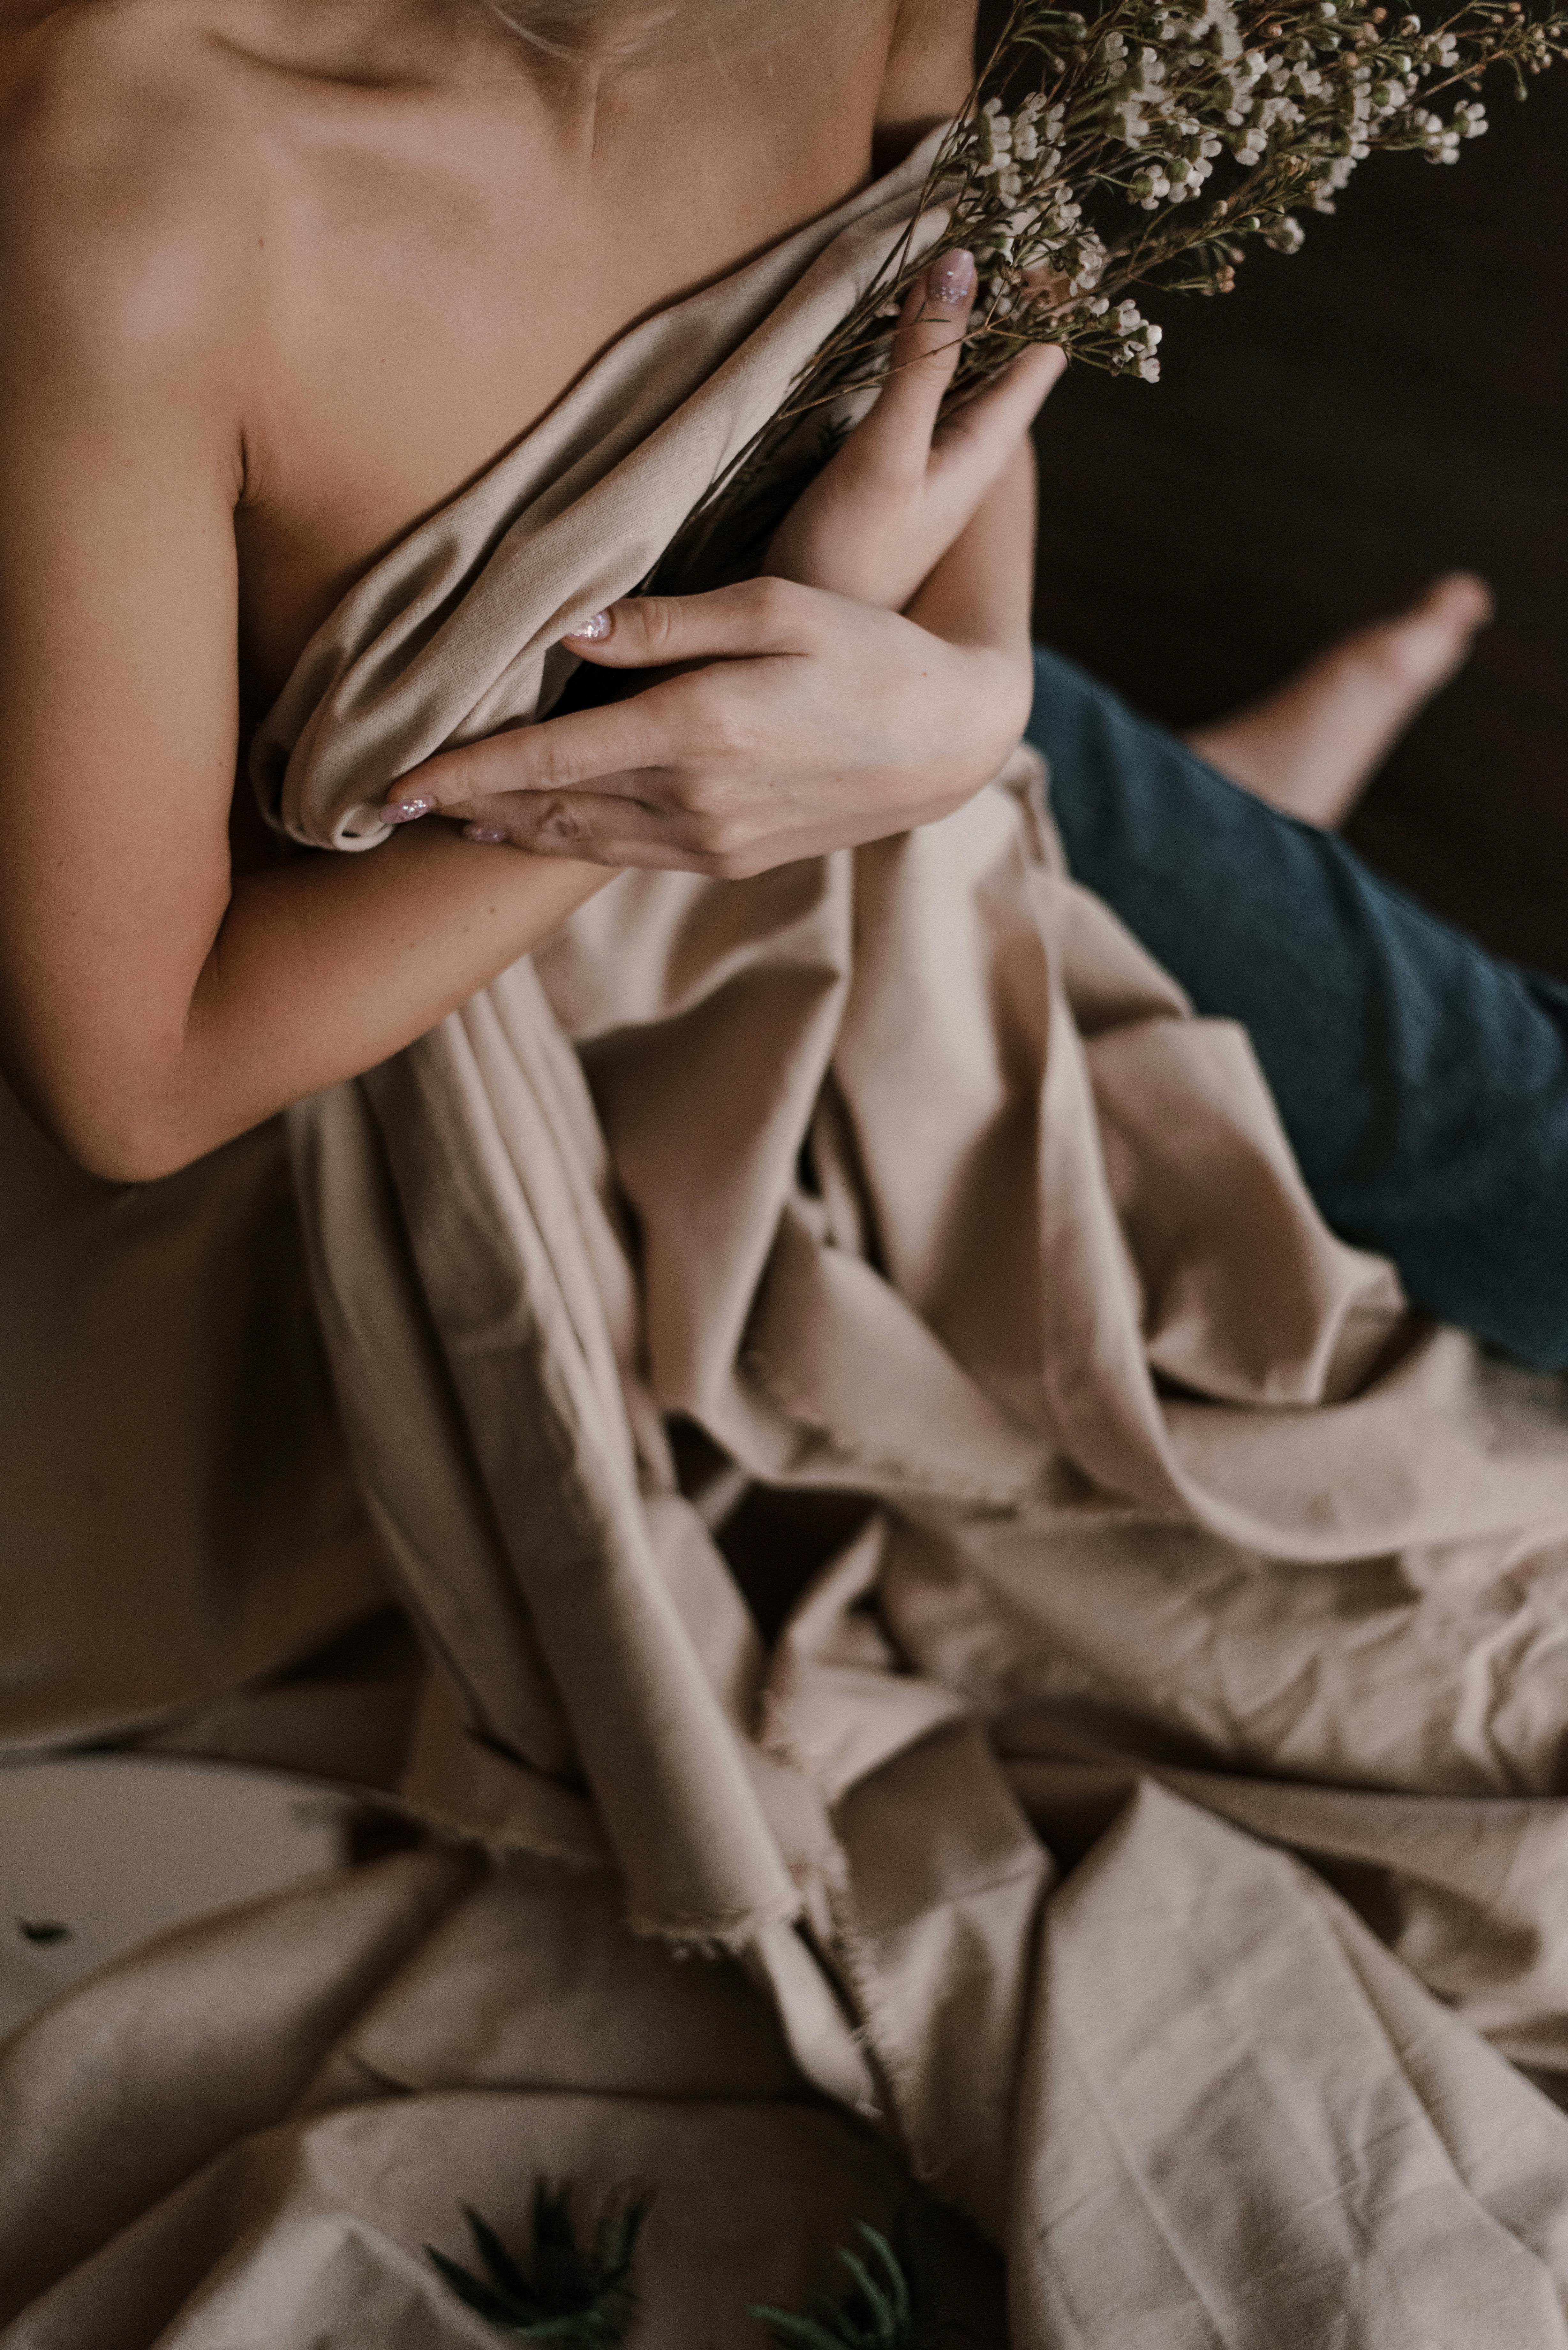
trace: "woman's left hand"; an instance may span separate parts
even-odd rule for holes
[[[797,500],[771,541],[764,570],[865,602],[903,611],[965,531],[1012,463],[1043,402],[1064,371],[1066,355],[1055,345],[1026,345],[992,383],[944,410],[971,319],[977,287],[974,256],[963,248],[937,256],[910,291],[893,338],[887,376],[868,412]]]
[[[872,409],[788,515],[769,550],[768,576],[701,596],[626,598],[568,643],[587,660],[615,669],[675,670],[638,694],[439,755],[399,782],[384,811],[394,821],[437,812],[467,819],[467,837],[597,864],[674,868],[729,879],[907,830],[950,813],[999,771],[1026,723],[1033,680],[1028,634],[1035,497],[1027,427],[1064,362],[1059,350],[1026,349],[996,382],[944,418],[942,411],[975,296],[972,258],[962,252],[937,259],[910,295],[894,340],[889,375]]]
[[[567,714],[439,755],[400,780],[384,810],[393,821],[434,813],[468,819],[467,837],[597,864],[680,868],[727,879],[909,829],[951,812],[999,771],[1028,719],[1032,677],[1026,633],[946,626],[940,634],[911,618],[791,581],[763,577],[700,596],[629,598],[609,608],[604,633],[579,647],[598,664],[630,669],[697,663],[619,702]]]

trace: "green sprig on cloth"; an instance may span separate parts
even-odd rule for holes
[[[850,2276],[846,2295],[836,2302],[822,2294],[814,2295],[803,2312],[794,2314],[766,2306],[753,2307],[750,2314],[767,2326],[779,2350],[934,2350],[954,2329],[936,2317],[907,2235],[901,2229],[899,2249],[865,2221],[856,2225],[865,2256],[840,2246],[836,2256]]]
[[[621,2350],[639,2303],[631,2280],[637,2242],[653,2196],[622,2190],[606,2201],[587,2246],[578,2244],[568,2185],[556,2189],[541,2178],[534,2189],[532,2266],[526,2274],[483,2217],[466,2206],[462,2209],[483,2274],[476,2274],[432,2246],[424,2249],[450,2288],[465,2304],[513,2339],[556,2345],[556,2350]]]

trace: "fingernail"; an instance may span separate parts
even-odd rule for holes
[[[421,795],[400,801],[388,801],[380,807],[379,814],[383,821],[394,825],[410,822],[427,815],[434,810],[436,803],[432,797]]]
[[[611,614],[605,609],[593,614],[580,626],[568,633],[568,637],[600,642],[610,635],[612,627]]]
[[[973,253],[961,247],[947,255],[933,269],[929,281],[931,297],[945,305],[958,305],[967,301],[973,293],[976,282],[976,267]]]
[[[469,841],[482,845],[505,845],[508,837],[503,830],[475,823],[469,823],[462,827],[462,837]]]

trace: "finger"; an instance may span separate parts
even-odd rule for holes
[[[817,641],[823,620],[820,592],[774,577],[762,577],[688,597],[653,595],[624,598],[598,613],[561,641],[573,652],[596,664],[614,667],[670,666],[687,661],[806,651]]]
[[[995,380],[949,411],[938,426],[933,441],[932,460],[938,470],[957,463],[983,465],[993,456],[998,467],[1006,462],[1066,368],[1066,355],[1059,346],[1037,344],[1023,348]]]
[[[478,846],[509,846],[533,854],[618,867],[626,865],[722,872],[740,852],[734,827],[692,813],[649,806],[629,798],[580,791],[556,795],[500,795],[486,805],[481,820],[464,827],[464,837]]]
[[[855,435],[859,453],[917,468],[924,467],[942,401],[957,368],[976,292],[977,276],[973,255],[961,247],[934,260],[908,296],[891,348],[888,374],[874,407]]]
[[[379,812],[385,821],[400,825],[433,813],[466,813],[495,794],[559,791],[659,764],[678,731],[658,701],[668,689],[657,687],[625,702],[577,712],[501,733],[477,743],[439,754],[409,772],[392,786]]]
[[[380,813],[391,824],[465,806],[498,792],[560,790],[592,784],[607,790],[643,770],[678,768],[742,747],[726,741],[726,727],[739,717],[734,696],[715,691],[716,673],[700,672],[659,683],[618,702],[512,730],[435,757],[409,772],[389,789]],[[817,648],[838,599],[787,581],[763,577],[691,598],[631,598],[608,608],[602,635],[564,639],[572,650],[607,666],[625,667],[797,655]]]

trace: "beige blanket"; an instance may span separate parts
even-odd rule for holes
[[[491,1856],[410,1855],[159,1948],[45,2012],[0,2057],[0,2294],[9,2349],[468,2343],[483,2337],[420,2264],[425,2239],[461,2250],[460,2195],[521,2236],[533,2173],[656,2177],[643,2342],[722,2350],[758,2340],[742,2304],[798,2289],[855,2216],[885,2217],[909,2170],[1005,2251],[1016,2350],[1540,2350],[1568,2343],[1568,2123],[1527,2076],[1568,2077],[1568,1814],[1557,1794],[1568,1675],[1568,1429],[1563,1393],[1408,1315],[1388,1267],[1338,1243],[1314,1217],[1243,1035],[1192,1016],[1171,983],[1061,868],[1037,761],[1025,753],[965,810],[927,831],[732,884],[632,873],[418,1045],[288,1120],[313,1293],[366,1515],[431,1659],[382,1783]],[[548,706],[566,628],[638,582],[909,220],[921,158],[726,282],[630,333],[539,427],[374,569],[317,636],[257,743],[257,783],[296,837],[373,851],[381,789],[423,755]],[[186,1747],[258,1752],[254,1659],[234,1642],[197,1677],[208,1711],[119,1701]],[[375,1602],[346,1564],[320,1603],[321,1628]],[[786,1619],[770,1648],[740,1589]]]

